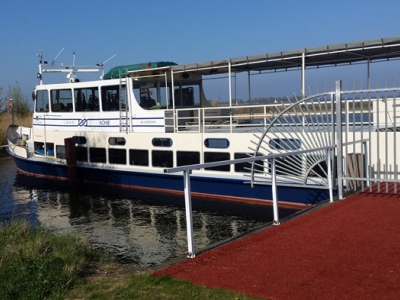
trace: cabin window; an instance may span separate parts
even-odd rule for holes
[[[44,147],[44,143],[42,142],[34,142],[35,155],[36,154],[44,155],[45,151]]]
[[[49,110],[49,98],[48,91],[46,90],[38,90],[36,96],[36,112],[48,112]]]
[[[269,147],[272,149],[281,150],[297,150],[301,148],[301,141],[298,139],[289,139],[285,138],[279,139],[281,138],[277,138],[273,139],[270,139],[269,143]]]
[[[51,111],[54,112],[72,112],[72,93],[71,89],[60,89],[58,90],[51,90]]]
[[[99,94],[97,86],[96,88],[88,88],[76,89],[74,90],[75,104],[75,111],[79,112],[82,111],[98,111],[100,110],[99,105]]]
[[[235,171],[236,172],[246,173],[250,173],[252,164],[251,162],[239,163],[234,165]],[[253,156],[253,153],[235,153],[234,155],[234,159],[247,158]],[[259,171],[263,171],[263,161],[261,160],[259,160],[254,162],[254,169]],[[261,156],[263,154],[257,154],[257,156]]]
[[[105,111],[115,111],[119,110],[119,85],[114,85],[116,86],[105,86],[101,87],[101,94],[102,110]]]
[[[133,91],[136,99],[138,103],[142,108],[147,109],[153,108],[164,109],[169,105],[171,97],[170,88],[165,86],[165,81],[156,83],[152,82],[138,81],[133,81]]]
[[[126,149],[110,149],[108,150],[109,158],[109,163],[112,164],[126,164]]]
[[[173,143],[172,144],[172,139],[168,138],[153,138],[152,141],[153,146],[160,147],[171,147]]]
[[[65,146],[57,145],[56,148],[56,157],[59,159],[66,159],[66,155]]]
[[[54,143],[48,143],[44,144],[43,142],[34,142],[35,154],[45,155],[43,154],[47,153],[45,154],[49,156],[54,156]]]
[[[86,162],[88,161],[88,156],[87,149],[88,148],[84,147],[77,146],[76,149],[76,157],[77,161]]]
[[[147,84],[142,84],[140,85],[137,93],[139,93],[138,97],[139,101],[139,105],[143,108],[150,108],[157,105],[157,99],[158,95],[157,90],[153,83],[145,83]]]
[[[152,166],[155,167],[159,167],[168,168],[173,167],[173,152],[171,151],[165,151],[157,150],[153,150],[152,153]]]
[[[228,160],[230,160],[230,155],[229,153],[217,152],[205,152],[204,155],[204,161],[205,163],[221,161]],[[219,166],[215,167],[205,168],[206,170],[221,171],[230,171],[230,165],[226,165],[222,166]]]
[[[126,141],[125,138],[121,137],[110,137],[109,140],[109,144],[112,145],[116,145],[121,146],[125,145]]]
[[[149,164],[149,157],[148,150],[130,149],[129,152],[130,165],[148,166]]]
[[[229,141],[228,139],[220,138],[207,138],[206,140],[205,138],[204,145],[208,148],[217,148],[224,149],[229,147]]]
[[[199,164],[200,162],[200,154],[199,152],[189,151],[177,151],[177,166],[182,166],[195,164]]]
[[[46,143],[46,152],[48,156],[54,156],[54,143]]]
[[[92,147],[94,148],[89,148],[90,162],[102,163],[106,163],[106,149],[104,148],[96,148]]]
[[[76,144],[86,144],[87,142],[87,140],[85,136],[73,136],[73,138]]]

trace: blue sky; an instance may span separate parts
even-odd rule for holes
[[[51,62],[65,45],[65,50],[56,61],[59,63],[72,64],[72,51],[76,51],[76,65],[92,65],[103,61],[115,54],[119,54],[106,64],[106,71],[115,65],[119,65],[152,61],[173,61],[180,64],[198,62],[287,50],[400,35],[400,0],[337,0],[333,1],[313,0],[293,1],[245,0],[205,0],[201,1],[179,0],[162,1],[156,0],[136,1],[104,0],[88,1],[3,0],[1,9],[0,26],[1,45],[0,50],[0,85],[3,89],[3,97],[9,85],[17,81],[25,94],[29,95],[38,81],[36,77],[38,60],[36,56],[39,50],[43,50],[44,58]]]

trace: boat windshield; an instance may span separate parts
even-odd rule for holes
[[[134,81],[133,86],[133,91],[136,99],[140,106],[146,109],[155,108],[173,108],[173,99],[170,85],[166,87],[165,82],[157,81],[159,82]],[[187,83],[189,82],[182,83],[178,82],[174,84],[174,91],[175,107],[181,107],[179,108],[200,106],[200,83]]]

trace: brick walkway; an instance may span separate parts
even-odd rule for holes
[[[400,195],[363,192],[276,226],[245,237],[162,270],[156,271],[154,275],[167,274],[175,278],[186,279],[198,285],[206,285],[210,288],[220,287],[253,296],[272,299],[400,299]]]

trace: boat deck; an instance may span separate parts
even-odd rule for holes
[[[157,275],[166,274],[176,278],[189,280],[198,285],[205,285],[211,288],[223,288],[253,296],[272,299],[398,299],[400,288],[400,229],[398,225],[398,217],[400,213],[400,196],[392,190],[392,193],[364,192],[356,194],[333,204],[323,204],[307,213],[276,226],[270,227],[203,253],[194,258],[153,273]]]

